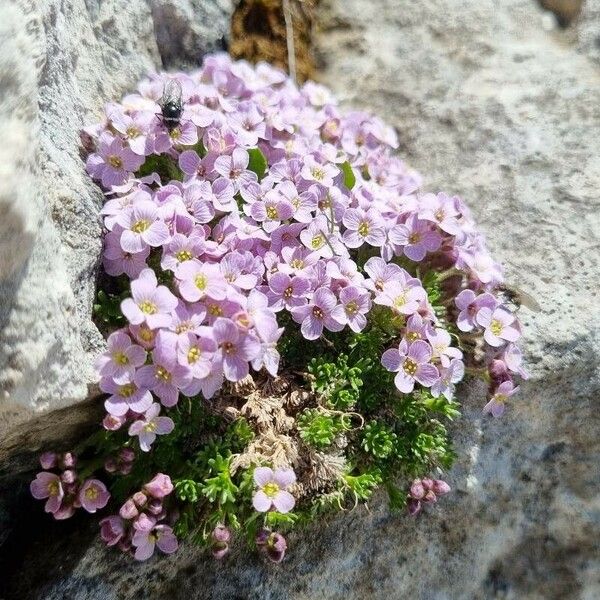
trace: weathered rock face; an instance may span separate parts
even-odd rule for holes
[[[72,534],[82,523],[54,523],[41,534],[36,531],[43,518],[38,504],[25,534],[17,539],[6,571],[20,573],[9,582],[5,598],[59,600],[168,598],[177,599],[347,599],[351,598],[444,600],[500,598],[514,600],[593,599],[600,597],[600,417],[596,406],[599,392],[600,304],[597,294],[600,248],[600,102],[600,70],[590,58],[593,47],[571,41],[561,32],[544,32],[538,5],[517,0],[429,0],[415,3],[395,0],[321,0],[319,48],[323,64],[323,77],[348,107],[364,107],[379,114],[398,128],[407,160],[424,174],[429,189],[444,189],[464,196],[487,232],[491,249],[507,266],[508,278],[531,292],[544,307],[540,314],[523,313],[531,378],[502,420],[481,418],[483,388],[469,385],[463,420],[456,427],[458,463],[447,477],[455,491],[417,520],[389,515],[384,502],[375,501],[370,512],[358,510],[290,539],[290,554],[284,565],[274,568],[239,550],[222,565],[188,545],[169,558],[138,565],[89,541],[93,530]],[[70,191],[84,178],[80,171],[63,175]],[[591,32],[596,26],[584,20],[595,4],[588,0],[579,27]],[[131,72],[128,60],[111,68],[112,77]],[[77,211],[56,210],[58,224],[73,212],[86,223]],[[128,21],[112,23],[124,35]],[[102,93],[118,95],[122,88],[116,85]],[[72,226],[78,237],[91,236]],[[141,44],[140,35],[124,39]]]
[[[230,0],[129,0],[75,0],[66,3],[55,0],[9,0],[0,6],[0,133],[2,140],[0,147],[0,460],[10,452],[36,446],[48,439],[59,439],[65,432],[62,423],[72,425],[82,420],[85,410],[62,413],[60,418],[44,416],[51,411],[79,403],[94,395],[92,360],[104,344],[90,317],[102,237],[98,213],[103,195],[85,173],[79,151],[79,128],[99,119],[103,103],[132,89],[143,74],[155,69],[198,64],[202,53],[219,48],[229,30]]]

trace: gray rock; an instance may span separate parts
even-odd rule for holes
[[[62,416],[39,417],[96,396],[92,360],[103,347],[103,339],[90,318],[101,246],[101,230],[98,214],[103,195],[85,173],[80,153],[79,129],[100,119],[103,103],[130,91],[145,72],[199,64],[202,53],[219,48],[228,33],[231,1],[167,0],[77,0],[67,3],[56,0],[9,0],[0,7],[0,132],[3,141],[0,147],[0,461],[16,447],[31,449],[64,437]],[[86,421],[86,411],[75,411],[81,421]]]
[[[427,188],[458,193],[468,201],[488,236],[493,253],[507,265],[508,278],[530,291],[544,307],[540,314],[524,312],[527,357],[532,377],[501,421],[481,417],[484,389],[476,384],[465,385],[464,418],[454,428],[459,461],[448,477],[454,491],[416,520],[389,514],[381,497],[367,510],[360,509],[299,533],[289,540],[290,554],[282,566],[266,565],[239,547],[222,565],[188,544],[172,557],[137,565],[89,540],[95,529],[81,521],[38,529],[41,518],[28,525],[32,543],[17,540],[13,558],[4,564],[14,573],[5,598],[50,600],[137,599],[355,599],[488,600],[590,600],[600,597],[600,457],[598,397],[600,378],[597,355],[600,347],[600,304],[597,293],[600,222],[599,70],[595,63],[560,31],[545,32],[537,5],[516,0],[430,0],[410,3],[393,0],[321,0],[318,48],[323,65],[322,76],[348,107],[364,107],[384,117],[399,130],[404,156],[425,175]]]

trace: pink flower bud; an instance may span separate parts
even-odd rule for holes
[[[415,516],[420,512],[421,508],[421,502],[412,498],[408,501],[407,507],[409,512],[411,516]]]
[[[114,458],[107,458],[104,464],[104,468],[107,473],[113,473],[117,471],[118,467],[118,465]]]
[[[136,530],[143,531],[150,531],[155,525],[157,521],[155,518],[149,516],[144,513],[141,513],[138,518],[134,521],[133,526]]]
[[[125,532],[124,523],[121,517],[117,515],[112,515],[101,520],[100,523],[101,530],[100,535],[101,539],[109,546],[113,546],[121,541]]]
[[[141,492],[136,492],[132,497],[133,502],[135,503],[137,507],[142,508],[147,503],[148,499],[146,495],[143,492],[139,491]]]
[[[118,417],[111,415],[106,415],[103,420],[102,424],[105,429],[111,431],[115,431],[121,428],[121,426],[125,423],[125,419],[122,417]]]
[[[71,484],[75,482],[77,477],[76,472],[73,470],[69,469],[64,471],[61,475],[61,481],[66,484]]]
[[[422,499],[425,495],[425,488],[420,480],[415,480],[411,486],[410,490],[410,494],[414,499],[418,500]]]
[[[223,525],[217,525],[212,533],[212,539],[216,542],[224,542],[226,543],[230,541],[231,537],[231,530]]]
[[[433,486],[433,480],[429,478],[425,478],[421,480],[421,482],[425,490],[431,490]]]
[[[129,498],[122,506],[119,511],[119,515],[124,519],[128,520],[136,518],[140,514],[133,500]]]
[[[122,448],[119,453],[119,457],[121,461],[128,463],[133,462],[135,458],[135,452],[133,449],[129,448]]]
[[[74,468],[76,465],[77,460],[75,455],[70,452],[68,452],[63,454],[61,463],[62,461],[63,468],[68,469]]]
[[[169,476],[161,473],[159,473],[148,483],[144,487],[144,491],[153,497],[159,499],[163,498],[171,493],[173,489],[173,485]]]
[[[162,501],[158,499],[152,499],[148,504],[147,508],[148,512],[154,516],[156,516],[162,513],[163,509]]]
[[[226,556],[229,552],[229,544],[225,542],[214,541],[211,547],[212,554],[215,559],[220,560]]]
[[[129,474],[131,472],[133,467],[132,463],[123,463],[122,465],[121,463],[119,470],[120,474],[125,475]]]
[[[41,467],[46,470],[55,468],[57,465],[57,456],[55,452],[45,452],[41,454],[39,459]]]
[[[435,493],[431,489],[426,492],[426,493],[422,500],[424,502],[432,503],[437,501],[437,498]]]
[[[447,483],[442,480],[434,480],[433,485],[433,491],[438,495],[442,495],[446,494],[451,491],[450,487]]]

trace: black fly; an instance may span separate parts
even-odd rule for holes
[[[162,120],[166,127],[170,132],[179,126],[181,117],[183,111],[182,92],[181,83],[175,79],[169,79],[164,86],[162,96],[158,102],[161,109]]]

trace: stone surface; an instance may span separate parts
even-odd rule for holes
[[[38,417],[95,396],[92,360],[102,347],[102,338],[90,318],[101,245],[101,231],[98,215],[103,196],[85,173],[79,151],[79,128],[99,119],[103,103],[132,89],[143,74],[151,70],[199,64],[201,54],[221,47],[229,28],[230,0],[171,0],[9,0],[0,6],[0,134],[3,140],[0,149],[0,461],[16,447],[35,446],[63,435],[63,430]],[[74,414],[85,418],[85,412],[78,411]]]
[[[370,511],[358,510],[291,538],[289,556],[283,566],[266,565],[239,549],[222,565],[188,545],[167,559],[136,565],[90,541],[96,529],[85,520],[49,524],[33,501],[25,501],[21,534],[11,537],[11,551],[0,567],[15,576],[4,580],[5,598],[45,600],[211,599],[326,600],[416,598],[420,600],[594,600],[600,596],[600,419],[596,401],[599,395],[600,303],[596,290],[600,272],[600,140],[598,136],[600,73],[592,55],[561,31],[544,32],[538,5],[517,0],[430,0],[419,2],[392,0],[321,0],[318,39],[323,81],[331,85],[347,107],[364,107],[384,117],[398,129],[406,159],[425,175],[426,187],[458,193],[468,201],[489,238],[491,249],[507,266],[507,277],[533,294],[544,307],[541,313],[523,312],[527,355],[532,377],[501,421],[481,417],[483,389],[475,384],[466,387],[465,414],[455,431],[459,461],[447,477],[455,491],[417,520],[389,514],[383,501],[375,500]]]

